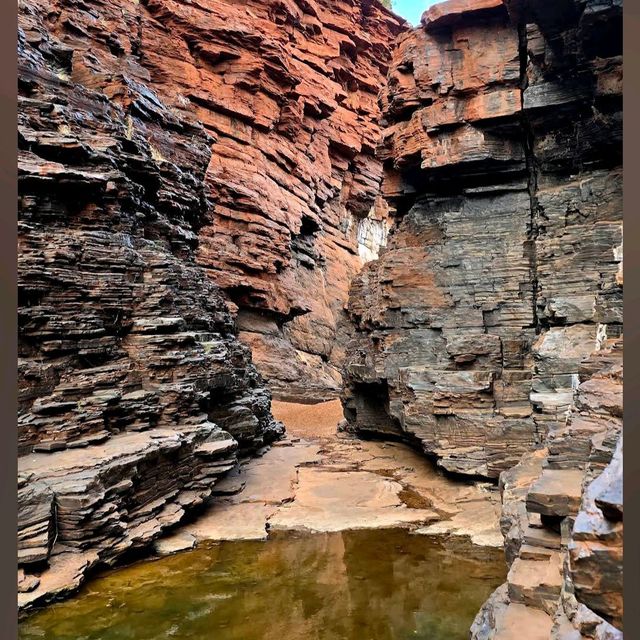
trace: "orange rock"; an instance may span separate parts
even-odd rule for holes
[[[443,27],[452,25],[464,16],[490,11],[496,9],[502,9],[504,5],[503,0],[446,0],[448,1],[438,3],[430,7],[422,16],[421,22],[426,28]]]

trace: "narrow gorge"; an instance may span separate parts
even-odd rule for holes
[[[429,7],[414,28],[377,0],[19,0],[18,432],[18,602],[22,640],[188,638],[384,639],[563,640],[622,638],[622,405],[623,365],[622,82],[622,2],[618,0],[447,0]]]

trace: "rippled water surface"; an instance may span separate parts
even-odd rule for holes
[[[141,562],[109,572],[90,581],[77,596],[35,614],[21,623],[20,640],[156,640],[170,637],[179,640],[402,640],[406,639],[453,640],[468,638],[469,627],[482,603],[504,579],[506,572],[502,551],[481,551],[468,545],[448,548],[427,538],[398,530],[374,531],[308,535],[286,535],[264,542],[227,542],[157,560]]]

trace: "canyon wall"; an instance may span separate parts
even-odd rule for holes
[[[212,203],[199,234],[197,261],[228,296],[237,319],[241,340],[251,347],[255,363],[277,398],[308,402],[337,397],[341,386],[340,370],[350,326],[345,312],[349,283],[368,258],[375,257],[386,236],[386,204],[378,196],[383,167],[374,152],[380,135],[377,96],[384,83],[393,39],[403,29],[403,22],[373,0],[236,1],[210,2],[206,13],[175,2],[147,3],[152,16],[171,29],[171,38],[147,53],[150,72],[160,66],[165,84],[189,101],[190,109],[215,138],[205,180]]]
[[[364,435],[409,439],[448,472],[499,479],[503,504],[501,523],[510,570],[507,580],[479,612],[471,632],[474,640],[622,638],[622,119],[621,3],[592,1],[449,0],[426,11],[419,27],[399,38],[382,99],[385,126],[379,152],[385,166],[383,189],[393,223],[379,259],[368,263],[352,285],[348,309],[356,329],[347,351],[343,400],[349,430]]]
[[[502,638],[526,624],[543,638],[615,637],[621,630],[622,503],[620,498],[622,405],[621,6],[617,0],[452,0],[431,8],[413,31],[375,0],[140,0],[116,3],[30,0],[20,4],[19,41],[19,529],[19,606],[27,609],[77,587],[88,569],[148,544],[215,493],[217,479],[283,432],[270,413],[271,390],[280,399],[311,402],[336,396],[341,386],[348,427],[356,433],[408,439],[449,472],[500,479],[509,578],[481,611],[472,630],[475,638]]]
[[[622,332],[621,83],[620,6],[613,2],[503,3],[498,0],[450,1],[428,10],[420,27],[400,37],[382,100],[387,125],[379,151],[387,170],[383,187],[394,222],[380,259],[369,263],[352,284],[348,310],[357,328],[346,359],[344,405],[347,418],[355,431],[410,437],[448,471],[496,478],[562,423],[574,399],[580,363],[605,340]]]
[[[19,286],[19,478],[19,606],[25,609],[77,587],[88,569],[146,545],[215,493],[216,480],[236,465],[238,456],[258,450],[283,432],[270,414],[270,392],[252,362],[250,347],[273,388],[307,400],[337,393],[341,345],[333,340],[343,316],[349,278],[384,242],[386,207],[376,196],[382,171],[373,154],[378,133],[375,97],[385,74],[390,42],[403,23],[375,1],[174,2],[170,0],[133,0],[120,3],[28,0],[19,6]]]

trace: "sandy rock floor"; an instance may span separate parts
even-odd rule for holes
[[[202,541],[266,539],[270,531],[289,530],[328,532],[352,529],[403,527],[422,535],[463,536],[480,546],[502,547],[502,537],[499,530],[500,505],[497,489],[488,483],[474,484],[448,479],[421,455],[404,444],[361,440],[336,431],[342,416],[340,402],[337,400],[313,405],[274,402],[272,409],[275,417],[286,424],[287,438],[274,444],[262,457],[245,460],[216,486],[218,496],[210,507],[192,522],[183,525],[156,543],[156,552],[164,554],[192,547]]]
[[[416,534],[465,539],[481,547],[503,547],[499,529],[500,503],[497,487],[489,483],[473,483],[449,479],[422,455],[404,444],[361,440],[347,433],[338,433],[337,425],[343,419],[339,400],[313,405],[273,402],[273,414],[287,426],[287,436],[266,450],[262,456],[244,459],[216,485],[210,505],[153,543],[156,554],[165,555],[195,547],[200,543],[228,540],[262,540],[279,531],[333,532],[358,529],[405,528]],[[41,600],[62,596],[77,589],[90,569],[98,563],[97,553],[60,552],[54,559],[51,568],[41,577],[36,589],[18,595],[22,606]],[[72,451],[58,456],[61,478],[77,463],[78,453]],[[28,464],[37,465],[41,457],[36,456]],[[132,438],[146,438],[146,434],[133,434]],[[102,454],[102,462],[109,458],[106,449]]]

